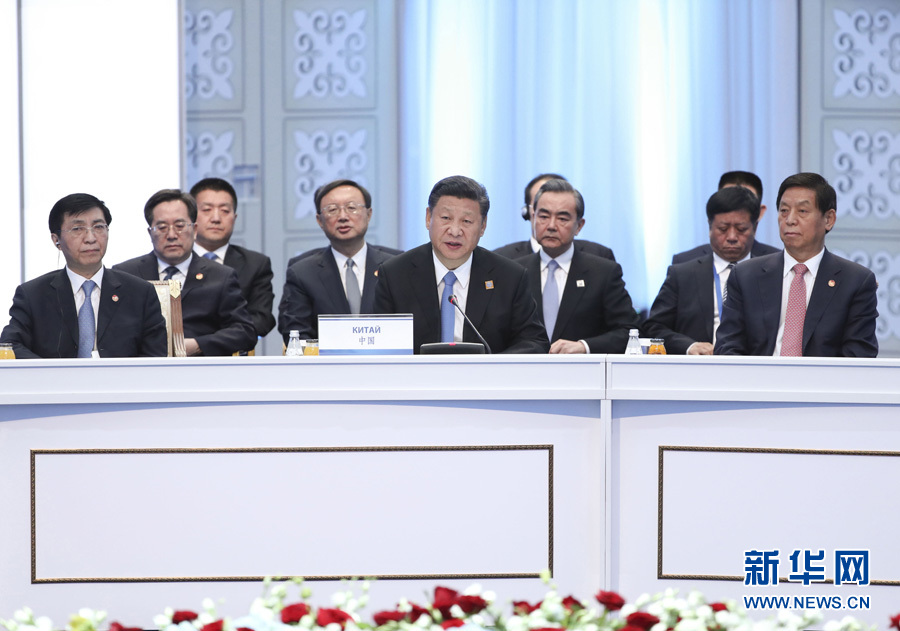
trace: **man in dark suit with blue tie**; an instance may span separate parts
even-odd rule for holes
[[[431,242],[394,257],[382,264],[375,296],[375,313],[413,313],[413,350],[418,353],[423,343],[479,342],[477,334],[448,299],[452,296],[495,353],[545,353],[550,349],[546,333],[537,316],[535,304],[528,287],[525,270],[513,261],[479,247],[478,243],[485,230],[490,203],[485,188],[473,179],[463,176],[451,176],[438,182],[432,189],[426,210],[426,224]]]
[[[165,356],[167,352],[166,328],[156,293],[150,284],[124,273],[104,268],[101,262],[107,250],[111,213],[103,202],[89,194],[73,194],[60,199],[53,207],[49,216],[51,238],[66,260],[66,267],[24,283],[17,288],[10,313],[10,321],[0,336],[0,341],[11,343],[17,358],[89,358],[95,354],[101,357]]]
[[[286,280],[279,308],[279,331],[287,344],[291,330],[298,330],[301,339],[318,339],[318,316],[322,314],[373,314],[378,267],[393,255],[366,242],[365,237],[373,212],[371,195],[367,189],[355,181],[343,179],[333,181],[319,188],[314,195],[317,222],[330,242],[330,247],[314,251],[309,255],[298,258],[287,270]]]
[[[533,214],[533,201],[537,192],[543,184],[552,179],[567,180],[564,176],[553,173],[543,173],[534,177],[526,186],[524,190],[524,198],[525,204],[521,210],[522,218],[531,225]],[[540,246],[533,232],[532,225],[532,234],[529,240],[510,243],[494,250],[496,254],[515,260],[540,251]],[[613,251],[606,246],[590,241],[577,239],[573,242],[576,250],[615,261]]]
[[[234,270],[199,256],[192,251],[197,213],[196,202],[191,195],[176,189],[164,189],[152,195],[145,205],[144,213],[153,246],[151,253],[118,264],[114,268],[147,280],[177,280],[182,283],[181,300],[186,355],[224,356],[253,349],[257,338]]]
[[[728,297],[724,304],[723,317],[715,345],[715,354],[840,357],[877,357],[878,345],[875,332],[877,313],[877,282],[871,270],[830,253],[825,247],[825,236],[834,227],[836,220],[836,192],[822,176],[814,173],[800,173],[789,177],[780,186],[777,201],[779,232],[784,245],[783,252],[752,259],[735,268],[728,282]]]
[[[270,257],[230,242],[234,230],[238,205],[237,194],[230,183],[220,178],[211,177],[200,180],[191,189],[191,194],[196,200],[198,211],[194,249],[199,255],[232,268],[236,271],[239,284],[258,337],[264,337],[276,326],[273,311],[274,294],[272,282],[273,274]]]
[[[706,208],[709,227],[709,253],[669,267],[666,278],[652,306],[642,331],[646,336],[664,339],[667,351],[672,354],[711,355],[720,321],[723,300],[727,297],[727,280],[734,266],[751,259],[760,210],[759,198],[752,191],[739,186],[721,188],[709,198]]]
[[[543,184],[534,197],[533,233],[541,247],[540,252],[516,260],[527,269],[531,291],[537,304],[538,315],[544,323],[551,342],[550,354],[601,353],[623,353],[628,340],[630,328],[637,328],[637,316],[626,288],[619,263],[578,250],[574,245],[575,238],[585,223],[583,197],[569,182],[559,179],[550,179]]]

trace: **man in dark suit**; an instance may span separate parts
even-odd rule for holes
[[[760,201],[760,207],[759,220],[763,217],[766,211],[766,205],[762,203],[763,186],[761,180],[756,174],[745,171],[731,171],[723,174],[720,178],[718,190],[731,187],[743,187],[754,193]],[[673,264],[686,262],[709,255],[713,252],[708,244],[702,244],[690,250],[675,254],[672,259]],[[754,239],[751,249],[751,256],[756,257],[780,251],[778,248],[763,243]]]
[[[240,287],[258,337],[263,337],[276,326],[273,311],[274,294],[272,282],[273,276],[270,258],[264,254],[230,243],[237,215],[238,202],[235,191],[231,184],[221,178],[205,178],[195,184],[190,192],[196,201],[198,210],[194,251],[205,258],[228,266],[236,271]]]
[[[194,226],[197,216],[196,202],[192,196],[177,189],[162,189],[149,198],[144,210],[153,247],[152,253],[117,264],[115,268],[146,280],[179,280],[182,284],[181,299],[186,355],[228,355],[253,349],[258,339],[242,296],[235,271],[228,267],[215,263],[193,253]]]
[[[485,188],[467,176],[452,176],[439,181],[432,189],[426,210],[426,224],[431,241],[382,263],[375,298],[375,313],[413,313],[414,351],[418,354],[421,344],[436,342],[479,342],[477,336],[449,300],[452,296],[488,343],[493,353],[545,353],[550,349],[546,333],[537,316],[535,304],[529,290],[525,270],[516,263],[477,246],[485,231],[489,200]]]
[[[123,273],[104,268],[102,264],[107,248],[111,214],[103,202],[89,194],[72,194],[61,199],[52,208],[49,217],[51,239],[67,261],[64,269],[48,273],[17,287],[10,313],[10,321],[0,335],[0,341],[11,343],[17,358],[47,358],[90,357],[95,354],[104,357],[166,356],[167,352],[166,328],[156,293],[150,284]]]
[[[545,173],[535,176],[526,186],[524,192],[525,204],[521,210],[522,217],[531,224],[533,213],[533,206],[532,202],[537,192],[545,182],[551,179],[567,180],[564,176],[553,173]],[[540,246],[532,232],[531,240],[510,243],[494,250],[495,253],[510,259],[518,259],[540,251]],[[576,250],[615,261],[613,250],[603,245],[590,241],[575,239],[574,244]]]
[[[541,247],[541,251],[516,261],[527,268],[531,290],[537,305],[538,314],[544,323],[551,342],[550,354],[593,353],[623,353],[628,340],[630,328],[637,328],[637,317],[623,279],[621,267],[613,261],[579,251],[573,246],[574,238],[585,224],[583,196],[570,183],[559,179],[551,179],[544,183],[534,198],[533,233]]]
[[[393,256],[364,241],[372,213],[371,195],[367,189],[354,181],[343,179],[331,182],[319,188],[314,195],[317,222],[330,242],[330,246],[301,257],[288,268],[282,297],[279,307],[279,330],[287,344],[291,329],[299,331],[301,339],[318,338],[318,315],[323,314],[368,314],[373,312],[378,266]]]
[[[712,355],[723,302],[727,295],[727,281],[733,267],[751,258],[760,209],[759,198],[752,191],[742,187],[725,187],[713,194],[707,202],[706,210],[709,226],[709,247],[711,253],[669,267],[666,278],[651,308],[649,316],[642,328],[645,335],[664,339],[667,352],[674,354]]]
[[[876,357],[878,348],[875,332],[877,313],[877,284],[874,274],[867,268],[832,254],[825,249],[825,236],[834,226],[836,219],[836,192],[822,176],[814,173],[801,173],[788,177],[780,186],[777,202],[779,230],[785,251],[748,261],[735,268],[728,282],[728,294],[715,346],[715,354],[845,357]]]
[[[319,248],[314,248],[296,255],[290,258],[286,267],[287,270],[295,263],[308,257],[318,255],[329,250],[330,246]],[[375,244],[367,243],[368,247],[382,253],[388,257],[395,256],[403,253],[403,250],[397,249]]]

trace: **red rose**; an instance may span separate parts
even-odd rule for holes
[[[632,625],[627,625],[618,630],[619,631],[644,631],[641,627]]]
[[[542,627],[544,628],[539,628],[533,629],[530,631],[565,631],[565,627],[558,628],[550,627]]]
[[[414,603],[409,603],[412,609],[409,613],[409,622],[415,622],[423,615],[430,615],[429,610]]]
[[[172,617],[172,624],[178,624],[184,621],[192,621],[198,618],[198,614],[194,612],[185,610],[183,611],[175,611]]]
[[[595,596],[596,600],[608,611],[618,611],[624,606],[625,601],[618,593],[611,591],[606,591],[600,590]]]
[[[710,606],[713,611],[714,612],[725,611],[727,610],[727,606],[723,603],[719,602],[714,603],[710,604]]]
[[[398,622],[405,619],[407,615],[405,612],[395,611],[382,611],[376,613],[373,615],[374,621],[377,626],[383,625],[390,621]]]
[[[899,631],[900,631],[900,614],[898,614],[898,615],[890,617],[890,623],[889,628],[893,628],[898,630]]]
[[[119,622],[115,621],[110,624],[110,631],[142,631],[142,627],[126,627],[122,625]]]
[[[234,630],[237,631],[255,631],[254,629],[247,627],[238,627]]]
[[[348,620],[352,620],[352,616],[342,610],[330,608],[319,608],[316,620],[317,624],[323,627],[331,623],[337,623],[343,628]]]
[[[530,605],[527,601],[513,601],[513,610],[515,614],[520,615],[527,615],[535,611],[541,607],[542,601],[540,601],[534,605]]]
[[[642,611],[638,611],[629,615],[626,619],[628,625],[639,627],[645,631],[649,631],[651,627],[660,622],[659,618],[651,614]]]
[[[301,620],[302,617],[310,613],[310,607],[305,603],[296,603],[284,607],[281,612],[281,621],[286,624],[297,623]]]
[[[457,591],[448,588],[437,586],[435,590],[433,605],[435,609],[439,610],[444,618],[450,618],[450,608],[455,604],[457,604],[457,599],[459,595]]]
[[[223,631],[224,621],[220,619],[211,623],[207,624],[202,627],[200,631]]]
[[[562,603],[566,610],[571,612],[576,609],[584,609],[583,604],[572,596],[570,595],[563,599]]]
[[[455,618],[451,618],[441,623],[441,628],[446,629],[456,627],[460,627],[465,625],[465,621],[461,619]]]
[[[459,605],[465,614],[478,613],[487,607],[487,602],[482,597],[474,595],[462,595],[457,597],[455,604]]]

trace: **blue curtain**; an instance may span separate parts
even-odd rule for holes
[[[757,172],[765,184],[763,202],[773,205],[779,181],[798,170],[797,3],[785,0],[431,0],[401,0],[400,145],[401,149],[401,244],[407,248],[428,240],[423,218],[429,190],[439,178],[462,173],[485,183],[492,202],[482,246],[492,248],[529,237],[530,227],[520,216],[524,185],[536,174],[549,171],[564,174],[586,197],[586,224],[580,236],[612,246],[637,309],[648,307],[657,293],[673,253],[709,241],[704,206],[724,170],[742,169]],[[778,244],[774,212],[761,222],[757,238]]]

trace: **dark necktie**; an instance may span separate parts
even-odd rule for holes
[[[352,259],[348,258],[346,264],[345,280],[346,286],[346,293],[350,309],[350,313],[356,315],[360,313],[361,305],[361,293],[357,277],[354,271],[354,267],[355,263]]]
[[[79,339],[77,357],[82,358],[91,358],[95,340],[95,316],[91,297],[95,282],[91,280],[87,280],[82,284],[82,288],[84,295],[84,302],[78,312],[78,317]]]
[[[455,312],[456,308],[449,300],[450,296],[453,295],[453,286],[457,279],[455,275],[452,271],[448,271],[443,280],[445,286],[442,293],[441,302],[441,342],[449,343],[454,342]]]
[[[165,275],[163,280],[171,280],[175,274],[179,272],[178,268],[174,266],[168,266],[164,271]]]
[[[727,278],[726,282],[721,286],[722,298],[723,305],[727,297]],[[726,268],[729,272],[729,277],[732,270],[734,269],[735,265],[734,263],[729,263]],[[721,319],[721,313],[720,316]]]

